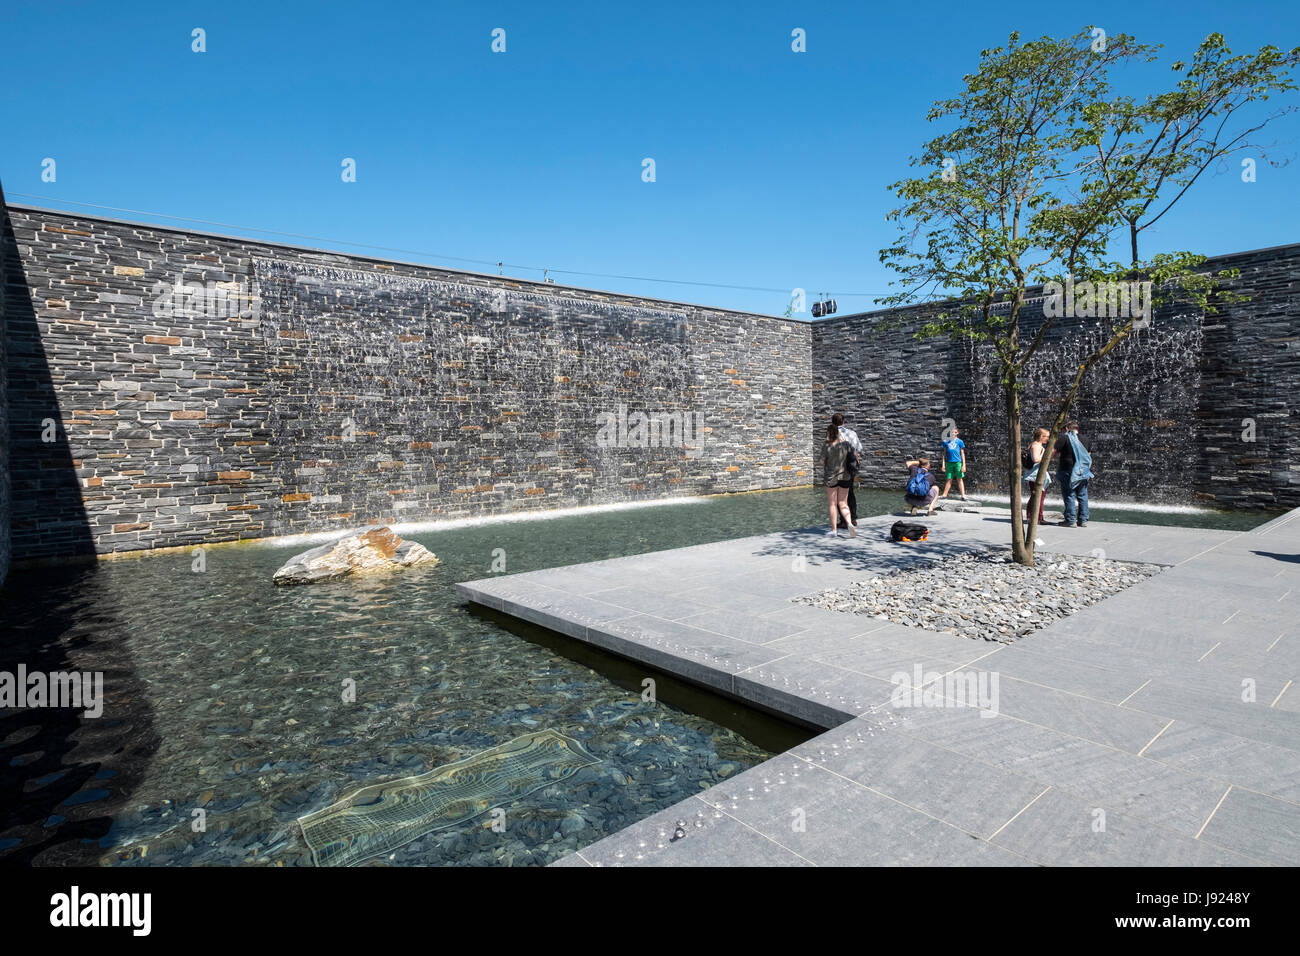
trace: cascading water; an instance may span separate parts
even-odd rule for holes
[[[1080,436],[1094,457],[1092,490],[1097,497],[1150,503],[1193,504],[1200,443],[1198,421],[1203,334],[1199,313],[1157,314],[1150,327],[1136,332],[1089,371],[1068,417],[1080,422]],[[1027,445],[1036,426],[1049,428],[1081,362],[1105,343],[1109,335],[1107,320],[1085,319],[1050,333],[1033,358],[1020,372],[1022,441]],[[1006,491],[1005,399],[991,345],[968,345],[971,404],[967,421],[960,421],[972,461],[979,461],[970,471],[980,491]]]
[[[294,493],[295,527],[277,526],[282,534],[361,516],[398,522],[408,515],[464,516],[488,508],[540,507],[548,497],[591,504],[654,496],[665,479],[682,481],[683,453],[677,447],[597,446],[598,418],[627,406],[632,412],[689,415],[695,408],[696,364],[686,340],[684,312],[573,298],[546,290],[512,289],[313,264],[258,260],[264,304],[263,341],[275,364],[270,373],[275,394],[268,430],[295,453],[276,462],[282,487]],[[537,471],[551,475],[542,487],[534,487]]]

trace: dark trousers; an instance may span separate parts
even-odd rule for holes
[[[857,514],[856,501],[854,491],[854,486],[850,485],[847,498],[847,503],[851,518],[851,522],[855,527],[857,523]]]

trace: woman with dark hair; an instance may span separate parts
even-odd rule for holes
[[[853,453],[851,446],[840,438],[839,426],[832,424],[827,427],[826,443],[823,452],[823,465],[831,527],[827,536],[838,537],[838,525],[841,515],[851,537],[857,538],[856,530],[852,522],[847,502],[848,491],[852,486],[852,471],[850,467],[850,457]]]

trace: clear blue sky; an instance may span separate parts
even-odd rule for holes
[[[936,99],[953,94],[983,48],[1002,44],[1009,33],[1067,35],[1091,23],[1165,46],[1166,63],[1218,29],[1236,52],[1300,44],[1300,6],[1292,0],[1257,3],[995,3],[496,3],[62,3],[4,0],[0,7],[0,180],[13,203],[55,206],[74,200],[423,252],[372,254],[495,273],[495,268],[440,257],[507,262],[506,274],[539,278],[521,266],[696,281],[836,293],[841,313],[866,310],[891,279],[876,254],[894,236],[887,185],[907,173],[907,159],[929,135],[924,113]],[[1188,249],[1214,254],[1300,241],[1300,120],[1292,115],[1268,132],[1287,168],[1260,166],[1257,183],[1243,184],[1236,169],[1202,182],[1149,239],[1148,251]],[[779,315],[789,294],[556,274],[561,282]],[[790,51],[793,28],[806,29],[808,53]],[[341,182],[342,158],[357,160],[357,183]],[[190,52],[194,27],[206,29],[207,53]],[[491,53],[491,30],[506,29],[506,53]],[[40,180],[45,157],[57,161],[57,182]],[[656,161],[657,182],[641,181],[644,157]],[[331,242],[278,240],[364,252]]]

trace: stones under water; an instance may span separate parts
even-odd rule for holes
[[[424,774],[364,787],[324,810],[299,818],[302,832],[317,865],[354,865],[399,847],[429,833],[455,826],[496,808],[506,809],[509,803],[547,786],[566,779],[581,769],[599,762],[576,741],[550,729],[521,737]]]

